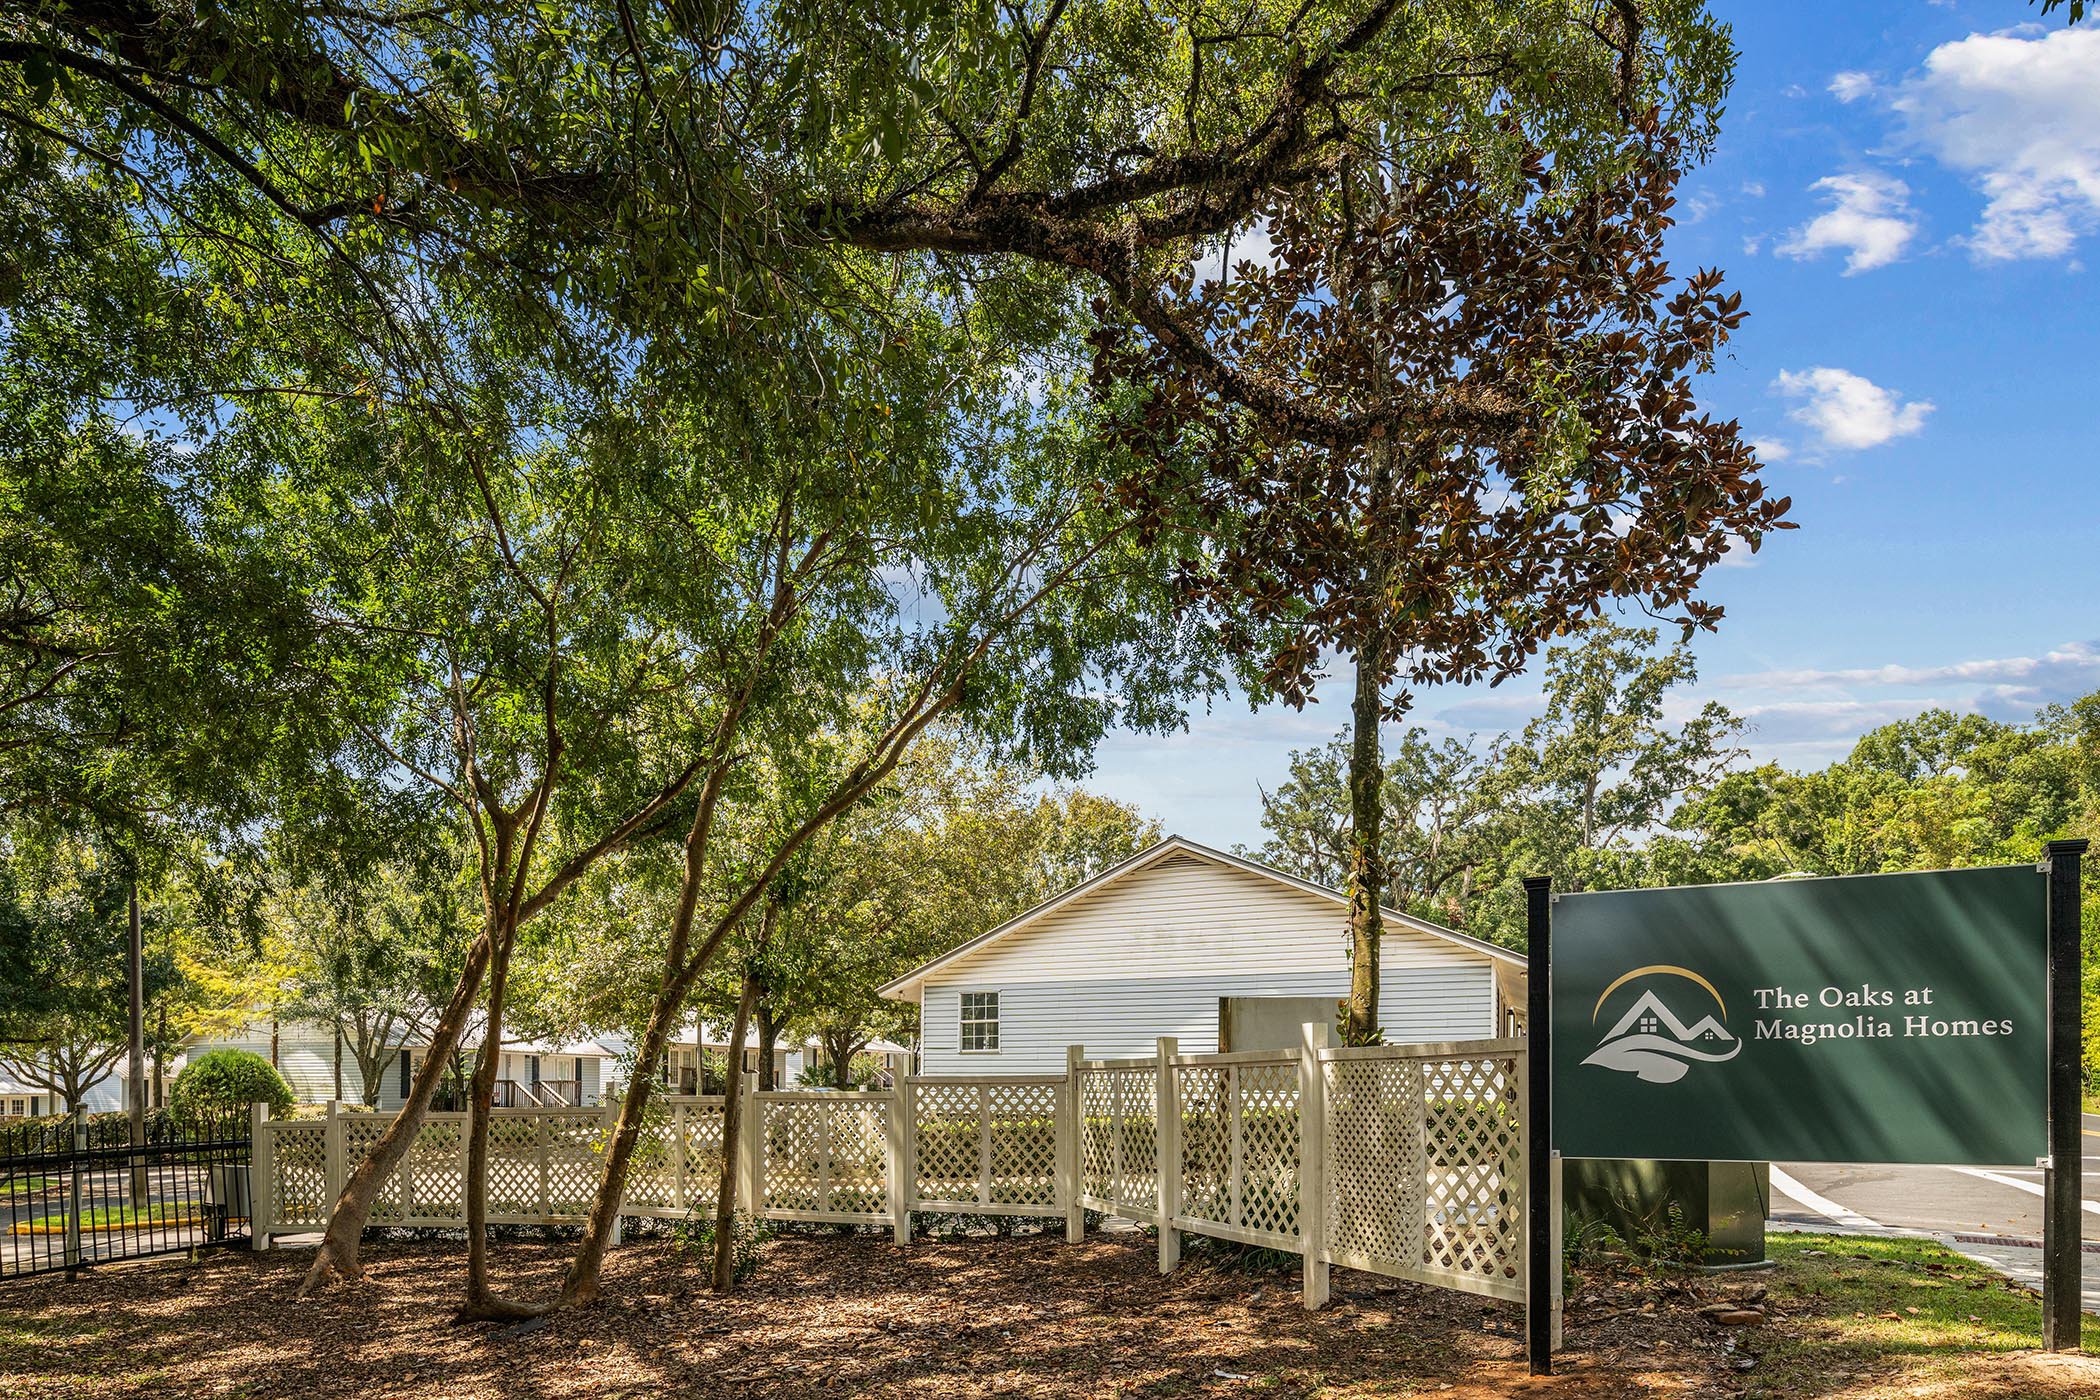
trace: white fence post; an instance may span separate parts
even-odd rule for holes
[[[765,1131],[762,1106],[752,1081],[747,1079],[739,1108],[738,1179],[744,1208],[755,1216],[761,1215],[765,1205],[764,1183]]]
[[[672,1104],[670,1156],[671,1189],[670,1202],[674,1209],[685,1210],[688,1205],[687,1185],[686,1104],[679,1102]]]
[[[536,1202],[543,1218],[553,1215],[551,1183],[551,1158],[550,1125],[547,1114],[542,1110],[533,1110],[534,1147],[537,1176]]]
[[[912,1109],[912,1090],[907,1077],[901,1072],[894,1074],[886,1124],[888,1166],[891,1174],[890,1204],[894,1242],[902,1247],[911,1244],[911,1209],[915,1175],[912,1147],[916,1135]]]
[[[1324,1022],[1303,1023],[1299,1056],[1299,1124],[1298,1217],[1302,1263],[1302,1288],[1304,1308],[1313,1311],[1325,1305],[1330,1297],[1330,1266],[1322,1259],[1326,1246],[1326,1117],[1325,1074],[1318,1054],[1328,1043],[1329,1028]]]
[[[324,1191],[325,1201],[321,1213],[324,1222],[332,1218],[333,1207],[341,1194],[346,1174],[346,1156],[344,1140],[344,1127],[339,1100],[331,1099],[327,1104],[324,1134]]]
[[[1548,1207],[1551,1249],[1556,1262],[1552,1272],[1550,1350],[1557,1351],[1563,1347],[1563,1299],[1565,1268],[1560,1262],[1565,1258],[1564,1232],[1563,1162],[1561,1154],[1557,1150],[1551,1153],[1550,1172],[1551,1188]]]
[[[1181,1210],[1181,1129],[1178,1088],[1171,1060],[1178,1052],[1178,1039],[1164,1036],[1157,1041],[1157,1100],[1155,1142],[1157,1192],[1158,1264],[1160,1274],[1172,1273],[1180,1258],[1180,1234],[1173,1223]]]
[[[270,1248],[268,1206],[272,1196],[271,1169],[273,1165],[267,1141],[274,1135],[265,1128],[269,1118],[269,1106],[256,1101],[250,1105],[251,1153],[248,1176],[249,1229],[251,1250],[259,1252]]]
[[[1081,1199],[1084,1183],[1083,1160],[1083,1136],[1084,1128],[1081,1063],[1084,1057],[1083,1045],[1068,1045],[1066,1082],[1060,1092],[1059,1136],[1057,1154],[1059,1199],[1065,1210],[1067,1243],[1083,1244],[1085,1232],[1085,1211]]]
[[[625,1097],[633,1092],[633,1085],[627,1085],[621,1095],[606,1094],[601,1109],[605,1124],[606,1152],[610,1154],[613,1136],[617,1133],[619,1116]],[[610,1243],[614,1245],[622,1244],[624,1237],[623,1217],[616,1210],[610,1235]]]

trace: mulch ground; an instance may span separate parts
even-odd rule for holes
[[[461,1256],[458,1244],[371,1246],[367,1282],[305,1303],[293,1297],[307,1254],[218,1252],[200,1262],[110,1267],[80,1279],[35,1279],[0,1291],[0,1395],[25,1400],[155,1396],[355,1397],[502,1397],[506,1400],[883,1396],[1437,1395],[1452,1400],[1543,1391],[1566,1396],[1744,1395],[1734,1337],[1697,1316],[1698,1299],[1598,1298],[1576,1312],[1555,1380],[1534,1381],[1522,1363],[1519,1308],[1337,1270],[1332,1307],[1312,1315],[1300,1307],[1295,1273],[1254,1274],[1197,1261],[1162,1279],[1142,1236],[1097,1234],[1079,1247],[1045,1236],[920,1243],[904,1251],[874,1237],[785,1236],[769,1243],[759,1273],[732,1299],[707,1293],[701,1267],[663,1240],[635,1242],[613,1252],[600,1305],[523,1327],[453,1326]],[[519,1298],[546,1296],[559,1277],[566,1244],[504,1244],[495,1249],[497,1276]]]

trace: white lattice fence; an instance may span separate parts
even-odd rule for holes
[[[761,1213],[769,1218],[847,1223],[890,1224],[890,1152],[888,1138],[892,1096],[788,1092],[754,1095],[761,1157]]]
[[[1157,1221],[1159,1168],[1158,1071],[1154,1060],[1086,1061],[1079,1066],[1080,1092],[1082,1205],[1105,1213],[1146,1222]]]
[[[1063,1213],[1058,1184],[1064,1078],[912,1077],[904,1082],[910,1164],[910,1209],[963,1214],[1044,1215]]]
[[[1325,1258],[1332,1263],[1515,1301],[1524,1300],[1524,1145],[1521,1110],[1525,1064],[1521,1040],[1322,1051],[1325,1092]]]
[[[1297,1057],[1280,1055],[1183,1056],[1170,1063],[1180,1117],[1180,1206],[1174,1222],[1179,1228],[1259,1246],[1296,1251],[1299,1246],[1299,1066]]]
[[[610,1119],[601,1111],[572,1109],[498,1109],[491,1115],[488,1151],[488,1220],[496,1224],[578,1224],[584,1220],[597,1185]],[[393,1120],[392,1116],[343,1110],[321,1120],[261,1120],[256,1123],[255,1196],[267,1212],[256,1228],[259,1237],[324,1229],[341,1186],[370,1153]],[[374,1226],[464,1227],[468,1114],[457,1112],[430,1112],[397,1169],[381,1181],[369,1223]],[[646,1125],[636,1156],[645,1159],[662,1151],[666,1125]]]

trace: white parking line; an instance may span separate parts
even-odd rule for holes
[[[1773,1189],[1787,1196],[1817,1214],[1822,1215],[1845,1228],[1865,1232],[1886,1233],[1886,1227],[1815,1192],[1774,1164],[1770,1169],[1770,1181]]]
[[[2006,1186],[2040,1197],[2045,1194],[2041,1185],[1997,1172],[1976,1168],[1956,1166],[1947,1169]],[[2092,1200],[2082,1200],[2080,1204],[2084,1210],[2100,1215],[2100,1203]]]

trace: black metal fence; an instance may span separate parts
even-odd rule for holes
[[[98,1262],[171,1254],[248,1239],[250,1139],[247,1119],[189,1124],[158,1115],[148,1121],[143,1142],[132,1142],[129,1124],[120,1119],[74,1120],[0,1126],[0,1279],[92,1266]]]

